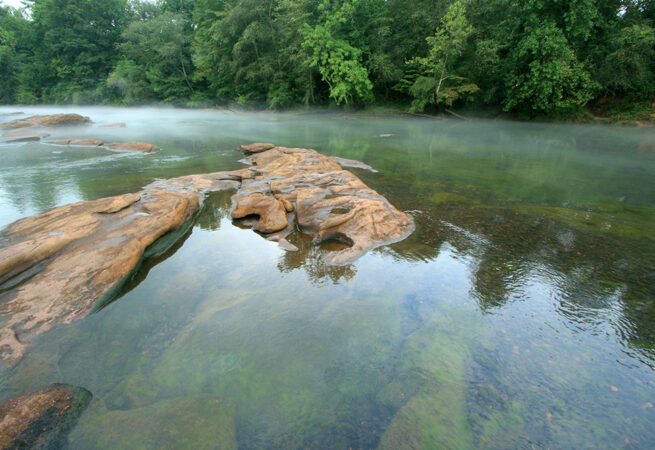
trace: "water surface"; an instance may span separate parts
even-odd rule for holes
[[[377,249],[348,266],[328,267],[321,256],[334,249],[296,234],[289,239],[301,249],[291,254],[229,218],[230,192],[211,194],[191,230],[166,254],[146,262],[117,299],[85,319],[40,336],[20,364],[0,374],[0,401],[57,382],[81,385],[94,393],[93,401],[69,437],[70,448],[190,446],[257,448],[395,448],[399,446],[467,448],[564,447],[654,448],[655,442],[655,136],[652,130],[602,126],[442,120],[338,114],[287,114],[161,109],[76,108],[95,122],[91,126],[54,129],[52,139],[89,137],[112,141],[143,141],[161,146],[159,151],[147,154],[0,142],[0,227],[26,216],[68,203],[136,191],[156,178],[241,168],[235,146],[255,141],[315,149],[323,153],[361,160],[380,172],[352,171],[416,220],[417,231],[405,241]],[[26,114],[68,112],[61,107],[22,109]],[[127,128],[102,128],[111,122],[127,122]],[[22,116],[2,116],[13,109],[2,107],[0,121]]]

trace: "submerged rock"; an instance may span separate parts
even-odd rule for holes
[[[329,158],[336,162],[343,167],[350,167],[357,168],[370,171],[377,174],[378,171],[371,167],[371,166],[359,161],[333,156]]]
[[[105,143],[103,141],[94,139],[67,139],[63,140],[47,142],[50,144],[57,145],[85,146],[101,146]]]
[[[327,264],[343,264],[351,261],[373,248],[403,239],[415,229],[412,219],[331,159],[313,150],[275,147],[246,158],[251,166],[242,170],[187,176],[154,182],[139,192],[63,206],[16,222],[0,232],[0,358],[11,365],[22,357],[32,337],[43,333],[58,325],[80,319],[111,299],[138,266],[148,248],[163,236],[181,229],[198,209],[206,193],[235,188],[240,188],[233,197],[233,218],[258,216],[255,229],[263,233],[277,233],[270,238],[295,251],[285,238],[296,229],[313,237],[317,242],[334,239],[346,243],[349,247],[326,254]]]
[[[92,394],[85,389],[78,387],[61,384],[54,384],[42,390],[8,400],[0,406],[0,448],[59,448],[67,434],[75,424],[79,417],[89,404]]]
[[[31,127],[43,127],[69,125],[76,125],[90,122],[90,118],[76,114],[56,114],[52,115],[39,115],[33,116],[23,119],[18,119],[8,122],[0,123],[0,129],[24,128]]]
[[[149,151],[156,150],[159,148],[156,146],[151,144],[136,142],[130,142],[124,143],[115,142],[106,144],[107,147],[113,150],[136,151]]]
[[[151,405],[132,409],[107,411],[101,408],[90,409],[78,428],[70,435],[71,447],[76,448],[109,448],[124,449],[147,448],[166,448],[223,449],[228,450],[237,448],[234,418],[234,406],[229,402],[207,395],[195,395],[162,400]]]

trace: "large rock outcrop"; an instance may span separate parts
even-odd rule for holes
[[[18,119],[0,124],[0,129],[28,128],[29,127],[45,127],[69,125],[78,125],[88,123],[90,122],[90,118],[76,114],[55,114],[53,115],[37,115],[22,119]]]
[[[151,253],[155,243],[165,235],[175,237],[198,209],[206,192],[239,188],[233,199],[232,217],[237,218],[256,216],[258,220],[254,228],[287,248],[293,248],[284,238],[298,228],[318,241],[337,239],[350,247],[326,254],[327,264],[342,264],[352,261],[374,247],[404,239],[414,230],[412,219],[331,159],[312,150],[293,148],[275,147],[249,156],[246,161],[250,166],[242,170],[188,176],[154,182],[139,192],[63,206],[16,222],[0,232],[0,358],[11,365],[19,360],[25,352],[31,337],[44,333],[57,325],[80,319],[112,298],[137,267],[148,249]]]
[[[53,384],[45,389],[8,400],[0,406],[0,449],[21,448],[58,448],[62,445],[66,435],[89,404],[92,394],[85,389],[73,386],[58,384]]]

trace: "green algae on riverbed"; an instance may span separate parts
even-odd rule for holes
[[[161,152],[150,157],[74,149],[58,154],[43,144],[0,145],[5,170],[0,173],[0,217],[7,221],[64,203],[137,190],[155,178],[239,168],[236,146],[252,140],[314,148],[326,154],[362,160],[380,173],[350,169],[400,209],[411,211],[418,229],[404,241],[377,249],[352,264],[329,268],[320,257],[344,244],[317,245],[299,233],[288,238],[300,251],[290,252],[229,220],[230,192],[210,195],[188,230],[162,254],[145,261],[114,301],[84,320],[41,336],[16,368],[0,373],[2,400],[58,381],[83,386],[95,394],[93,402],[69,437],[69,447],[155,447],[165,442],[185,444],[198,425],[197,446],[213,441],[245,448],[400,448],[404,445],[454,448],[579,447],[654,447],[652,425],[655,421],[655,250],[653,226],[655,167],[641,145],[653,138],[643,130],[605,127],[493,122],[471,122],[330,115],[311,116],[255,115],[221,112],[91,109],[82,113],[107,121],[128,121],[128,128],[97,136],[159,144]],[[99,130],[92,127],[78,137],[92,137]]]

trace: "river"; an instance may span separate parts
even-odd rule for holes
[[[655,134],[652,129],[590,125],[451,120],[329,112],[305,114],[152,108],[24,107],[24,114],[74,112],[90,116],[94,123],[85,127],[53,129],[49,138],[96,138],[108,141],[142,141],[160,146],[158,152],[138,153],[0,141],[0,227],[55,206],[136,191],[154,179],[241,168],[238,144],[268,142],[364,161],[379,172],[349,169],[415,220],[417,230],[404,241],[377,249],[346,266],[327,266],[321,259],[334,245],[318,245],[298,233],[288,239],[301,250],[290,253],[229,218],[231,191],[209,195],[193,226],[171,250],[145,263],[114,301],[84,319],[35,337],[28,353],[17,366],[0,371],[0,401],[59,382],[86,387],[94,398],[68,438],[70,448],[186,447],[203,448],[582,448],[655,448]],[[17,108],[0,107],[0,122],[21,117],[6,115]],[[116,122],[126,122],[125,128],[101,127]]]

